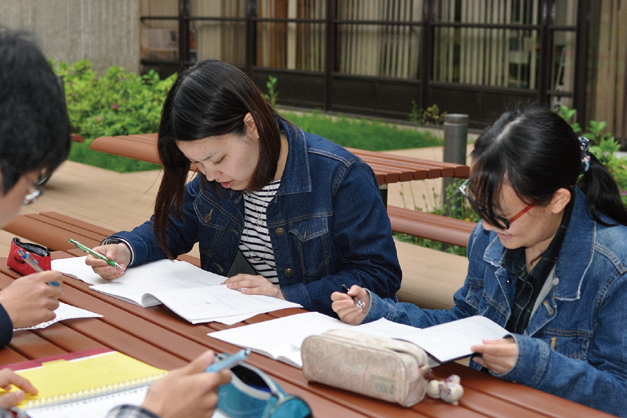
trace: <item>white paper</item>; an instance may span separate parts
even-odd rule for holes
[[[239,291],[228,288],[224,285],[207,286],[163,291],[151,291],[151,294],[179,315],[185,318],[190,318],[190,322],[195,323],[209,322],[216,318],[249,315],[253,316],[257,314],[290,307],[301,307],[301,305],[272,297],[257,295],[244,295]]]
[[[104,418],[113,407],[124,404],[140,405],[143,401],[148,390],[149,386],[144,386],[138,388],[130,389],[110,394],[92,397],[63,404],[28,409],[27,411],[29,418],[72,418],[83,417]]]
[[[242,321],[258,314],[293,307],[303,307],[299,304],[271,297],[255,295],[245,295],[220,285],[226,277],[203,270],[187,262],[174,260],[162,260],[127,269],[123,276],[112,281],[103,279],[84,263],[86,257],[53,260],[52,268],[91,284],[91,289],[144,307],[154,306],[162,303],[183,318],[194,324],[215,321],[222,322],[229,325]]]
[[[238,346],[247,348],[270,357],[302,368],[302,360],[300,354],[300,348],[305,338],[311,335],[318,335],[332,329],[348,329],[376,336],[399,339],[415,343],[438,361],[429,361],[432,368],[439,363],[455,360],[472,354],[471,346],[482,344],[482,340],[500,339],[507,335],[508,331],[489,319],[481,316],[474,316],[422,329],[381,319],[370,323],[355,326],[346,324],[337,319],[316,312],[309,312],[230,329],[208,333],[208,336],[222,340]]]
[[[208,333],[208,336],[225,341],[238,346],[247,348],[277,360],[283,361],[296,367],[302,368],[302,362],[300,350],[303,341],[308,336],[321,334],[329,330],[341,328],[354,329],[354,326],[346,324],[335,318],[316,312],[307,312],[235,328]]]
[[[57,322],[70,319],[87,318],[91,318],[102,317],[102,315],[89,311],[60,302],[58,308],[54,311],[56,315],[55,319],[35,325],[30,327],[17,329],[14,331],[25,330],[40,329],[45,328]]]

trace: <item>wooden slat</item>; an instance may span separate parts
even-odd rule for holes
[[[388,205],[387,212],[390,219],[392,231],[434,240],[444,243],[466,247],[468,242],[469,237],[476,223],[434,214]]]
[[[469,174],[469,167],[462,164],[447,163],[396,155],[387,153],[346,148],[350,151],[361,158],[373,168],[379,184],[395,183],[400,181],[419,180],[427,178],[452,177],[467,178]],[[150,162],[160,164],[157,149],[157,134],[144,134],[142,135],[134,135],[96,138],[90,145],[90,149]]]

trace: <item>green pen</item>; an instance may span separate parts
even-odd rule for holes
[[[76,246],[80,250],[102,260],[106,261],[109,265],[119,269],[123,269],[123,267],[113,260],[108,259],[106,256],[95,251],[75,240],[70,238],[69,242]]]

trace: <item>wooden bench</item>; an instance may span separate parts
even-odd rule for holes
[[[358,156],[371,166],[375,173],[384,201],[387,205],[387,185],[391,183],[446,177],[466,178],[470,175],[468,165],[435,161],[379,152],[350,148],[346,149]],[[399,208],[389,207],[388,214],[392,222],[392,231],[465,247],[471,230],[475,225],[472,223],[437,215]],[[157,148],[157,135],[154,133],[96,138],[90,145],[90,149],[108,153],[160,164]]]
[[[20,215],[12,222],[3,228],[6,231],[31,241],[45,246],[51,250],[66,251],[75,249],[74,245],[69,242],[70,237],[91,248],[98,246],[103,239],[117,231],[113,231],[55,212],[42,212],[37,214]],[[177,258],[189,262],[197,266],[201,265],[200,260],[196,257],[183,255]]]
[[[413,303],[424,308],[447,309],[453,305],[453,294],[463,284],[468,262],[466,257],[424,248],[417,249],[415,245],[396,241],[397,252],[403,269],[403,282],[397,295],[399,300]],[[34,214],[20,215],[3,229],[31,242],[36,242],[53,250],[64,251],[79,256],[85,255],[70,243],[68,239],[73,238],[91,248],[99,245],[102,239],[116,232],[55,212],[48,211]],[[199,266],[201,261],[196,257],[189,255],[183,255],[177,258]]]
[[[71,134],[71,140],[75,142],[79,142],[82,143],[84,142],[84,138],[80,135],[76,134]]]
[[[432,214],[419,211],[388,205],[387,212],[391,222],[392,231],[400,233],[433,240],[444,243],[463,247],[467,246],[468,239],[476,223],[440,215]]]

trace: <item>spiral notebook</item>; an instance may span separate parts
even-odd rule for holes
[[[167,371],[156,368],[124,354],[106,349],[99,349],[86,352],[70,354],[17,364],[9,366],[32,383],[40,392],[36,395],[29,395],[14,409],[24,411],[31,417],[76,417],[80,416],[105,417],[108,411],[116,405],[125,404],[140,404],[143,400],[150,384],[165,375]]]

